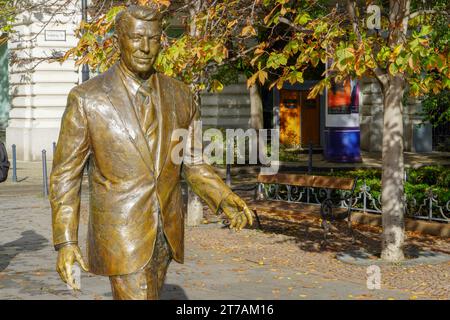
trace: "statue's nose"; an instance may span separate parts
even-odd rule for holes
[[[148,38],[144,37],[141,41],[141,43],[140,50],[146,53],[148,53],[150,49],[149,40]]]

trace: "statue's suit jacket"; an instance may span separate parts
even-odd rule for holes
[[[157,213],[161,214],[164,232],[176,261],[183,262],[184,248],[184,216],[180,180],[182,172],[195,192],[217,213],[221,201],[232,192],[208,165],[194,159],[191,163],[178,164],[171,161],[171,154],[181,139],[171,139],[174,129],[187,129],[193,134],[193,122],[200,117],[188,87],[179,81],[158,73],[153,74],[150,79],[158,124],[158,136],[155,148],[149,145],[141,128],[116,64],[106,72],[72,89],[68,97],[67,107],[63,116],[50,179],[50,199],[52,210],[53,240],[55,247],[77,242],[80,211],[80,192],[84,166],[89,160],[89,178],[90,198],[87,249],[90,272],[106,276],[129,274],[145,266],[152,256],[157,227]]]

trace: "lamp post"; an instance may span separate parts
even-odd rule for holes
[[[87,64],[83,64],[82,69],[82,82],[89,80],[89,67]],[[86,22],[87,22],[87,0],[81,0],[82,4],[82,20]]]

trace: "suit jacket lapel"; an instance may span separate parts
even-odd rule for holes
[[[139,124],[136,114],[125,87],[118,73],[120,71],[117,64],[108,70],[104,80],[104,88],[113,107],[118,114],[126,131],[127,131],[130,139],[139,152],[144,162],[150,171],[150,172],[154,172],[154,162],[143,132]]]

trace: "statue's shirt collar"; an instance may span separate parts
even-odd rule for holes
[[[145,81],[143,81],[134,75],[124,67],[123,68],[122,63],[119,63],[120,76],[122,79],[125,86],[132,97],[136,96],[138,90],[141,86],[145,87],[147,91],[151,91],[150,80],[153,75],[148,79]]]

